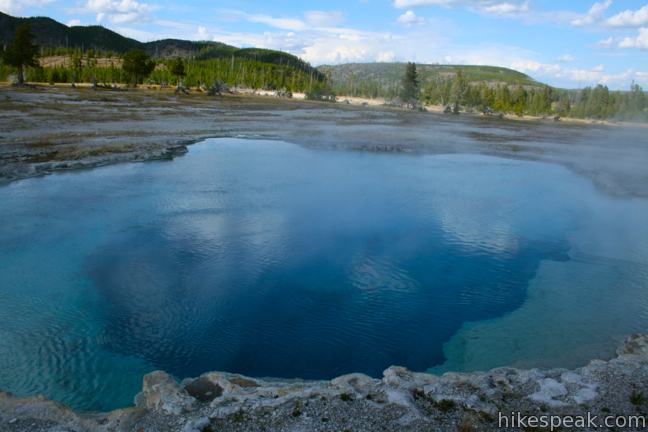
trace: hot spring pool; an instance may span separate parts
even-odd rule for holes
[[[216,139],[192,146],[188,155],[172,161],[121,165],[19,181],[0,189],[0,388],[23,396],[41,393],[79,409],[104,410],[130,405],[145,373],[161,368],[181,378],[216,369],[256,376],[323,379],[354,371],[377,376],[394,363],[416,370],[473,370],[505,365],[577,367],[592,358],[610,356],[623,334],[648,329],[648,201],[612,198],[596,190],[590,181],[556,165],[469,155],[427,156],[318,151],[276,141]]]

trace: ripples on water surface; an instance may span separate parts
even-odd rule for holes
[[[0,274],[0,388],[23,395],[42,393],[78,408],[103,410],[130,404],[144,373],[161,368],[181,377],[194,376],[208,370],[224,370],[256,376],[328,378],[351,371],[377,375],[394,363],[414,369],[476,369],[507,364],[570,366],[585,362],[587,355],[603,355],[623,333],[648,328],[646,283],[648,236],[641,215],[648,214],[645,200],[614,200],[598,193],[588,181],[558,166],[477,156],[419,156],[315,151],[279,142],[220,139],[192,147],[188,155],[170,162],[122,165],[23,181],[1,188]]]

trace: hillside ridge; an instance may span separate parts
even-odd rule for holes
[[[257,60],[262,62],[293,66],[308,73],[313,73],[317,79],[321,77],[320,73],[312,66],[298,57],[286,52],[259,48],[240,48],[216,41],[195,41],[176,39],[164,39],[148,42],[142,42],[124,36],[100,25],[84,26],[68,26],[48,17],[16,17],[0,12],[0,46],[6,46],[13,37],[18,26],[24,23],[29,23],[36,44],[46,49],[74,49],[110,52],[117,54],[123,54],[129,50],[139,48],[156,58],[180,57],[201,60],[236,57]]]
[[[357,96],[384,97],[392,97],[398,94],[405,68],[405,63],[396,62],[388,63],[351,63],[336,65],[322,65],[317,68],[329,78],[330,83],[338,93]],[[460,69],[468,82],[484,82],[494,84],[522,85],[528,87],[541,87],[546,85],[523,73],[509,68],[494,66],[472,65],[416,64],[421,87],[429,83],[452,79]]]

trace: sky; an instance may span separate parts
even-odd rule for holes
[[[574,88],[601,83],[615,89],[628,89],[633,80],[648,89],[648,0],[580,0],[560,1],[538,0],[287,0],[201,0],[180,2],[165,0],[0,0],[0,11],[19,16],[48,16],[69,25],[101,25],[141,41],[169,38],[218,41],[241,47],[253,46],[288,51],[315,65],[357,62],[413,61],[419,63],[496,65],[513,68],[551,85]]]

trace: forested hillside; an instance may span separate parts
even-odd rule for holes
[[[404,63],[355,63],[330,66],[321,66],[317,68],[327,76],[334,90],[340,94],[352,96],[377,97],[393,98],[399,94],[404,68]],[[473,82],[498,83],[531,86],[538,86],[542,84],[520,72],[505,68],[490,66],[480,66],[436,65],[416,64],[421,87],[425,87],[429,83],[452,80],[460,69],[468,81]]]
[[[69,27],[50,18],[45,17],[17,18],[0,12],[0,45],[4,46],[8,44],[20,24],[29,23],[36,44],[43,48],[49,49],[56,48],[77,48],[83,50],[90,49],[122,53],[134,48],[140,48],[144,44],[133,39],[127,38],[101,26],[77,26]]]
[[[416,100],[424,104],[449,106],[451,111],[478,110],[487,112],[514,113],[518,115],[556,115],[582,118],[648,121],[648,97],[641,87],[634,84],[626,91],[612,91],[603,85],[581,89],[565,89],[555,88],[539,82],[524,74],[510,69],[490,66],[450,65],[420,65],[416,64],[418,94]],[[327,77],[334,91],[341,95],[372,97],[381,97],[401,103],[410,97],[403,98],[403,79],[407,66],[402,63],[367,63],[319,67]]]
[[[531,85],[510,84],[468,79],[461,70],[452,78],[442,78],[421,84],[420,99],[426,104],[451,106],[455,111],[460,107],[490,112],[514,113],[518,115],[556,115],[582,118],[648,121],[648,97],[640,86],[633,84],[628,91],[610,91],[606,85],[569,90],[556,88],[538,83]]]
[[[126,37],[100,26],[75,26],[69,27],[47,17],[18,18],[0,12],[0,46],[6,46],[21,23],[29,23],[35,42],[41,49],[41,57],[56,56],[82,56],[91,51],[95,57],[118,57],[131,49],[140,48],[156,59],[179,57],[194,60],[225,59],[240,58],[262,63],[268,63],[298,69],[317,80],[322,80],[324,75],[296,56],[285,52],[255,48],[239,48],[219,42],[205,41],[192,41],[173,39],[166,39],[144,43]]]
[[[57,83],[96,82],[103,84],[125,84],[129,82],[129,78],[122,68],[124,53],[134,49],[143,50],[158,63],[148,81],[157,84],[172,84],[178,79],[167,68],[170,59],[184,58],[186,66],[183,81],[188,86],[210,85],[218,81],[233,86],[270,89],[285,89],[289,91],[310,91],[324,87],[325,78],[322,73],[296,56],[284,52],[255,48],[239,48],[218,42],[167,39],[144,43],[126,37],[100,26],[80,26],[68,27],[49,18],[18,18],[0,13],[0,49],[8,45],[20,23],[28,23],[35,43],[39,47],[41,68],[28,68],[26,75],[28,81]],[[13,69],[0,63],[0,80],[6,80]]]

